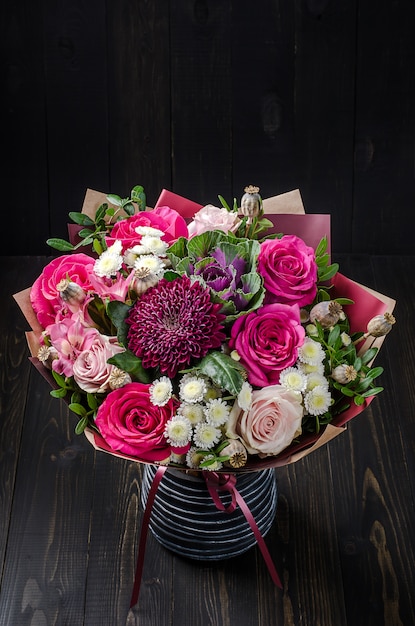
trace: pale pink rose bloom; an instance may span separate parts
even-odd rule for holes
[[[236,402],[231,412],[227,425],[226,436],[240,439],[250,454],[259,454],[261,457],[278,454],[290,445],[294,438],[301,434],[301,423],[303,415],[303,408],[300,395],[294,392],[286,390],[280,385],[272,385],[253,391],[251,408],[246,411],[242,410]]]
[[[236,230],[240,222],[236,213],[231,213],[225,208],[221,208],[211,205],[207,205],[198,211],[194,216],[192,222],[188,225],[189,237],[201,234],[208,231],[220,230],[226,233]]]
[[[96,332],[92,342],[89,346],[78,355],[73,365],[73,376],[79,387],[88,393],[103,393],[109,390],[109,380],[114,366],[107,363],[107,360],[116,354],[124,351],[124,348],[117,344],[115,337],[109,337]]]

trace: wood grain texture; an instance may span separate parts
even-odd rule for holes
[[[415,312],[414,285],[415,256],[338,255],[343,273],[396,299],[397,323],[376,359],[385,369],[381,379],[385,389],[363,414],[348,424],[347,431],[325,447],[293,465],[277,469],[279,500],[277,517],[265,540],[283,581],[282,592],[274,586],[261,555],[256,547],[235,559],[207,564],[183,559],[163,549],[150,534],[148,541],[139,604],[129,610],[142,513],[140,502],[141,466],[94,451],[83,437],[73,435],[77,419],[60,402],[49,397],[47,382],[28,364],[23,336],[25,326],[10,293],[31,283],[47,259],[26,257],[5,259],[5,279],[0,286],[1,301],[7,303],[0,321],[1,328],[0,515],[0,626],[59,626],[78,624],[93,626],[190,626],[196,623],[206,626],[334,626],[409,626],[415,623],[415,542],[413,536],[415,501],[413,482],[415,466],[413,321]]]

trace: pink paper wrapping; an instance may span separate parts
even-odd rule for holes
[[[274,223],[273,231],[288,234],[295,234],[303,239],[309,245],[315,248],[323,236],[327,237],[330,247],[330,216],[325,214],[305,214],[300,194],[298,189],[263,201],[266,217]],[[301,441],[288,447],[279,456],[252,460],[238,472],[259,470],[291,464],[306,456],[346,430],[345,424],[365,410],[373,398],[369,398],[363,406],[352,405],[349,409],[338,416],[319,435],[313,434],[301,437]],[[359,303],[359,307],[352,305],[344,308],[350,319],[352,332],[365,329],[369,320],[376,315],[393,311],[395,304],[394,300],[354,281],[337,272],[333,281],[335,297],[345,297]],[[13,295],[33,331],[26,333],[32,362],[53,389],[57,387],[50,371],[37,360],[36,356],[39,345],[39,336],[43,329],[39,324],[30,302],[30,288]],[[203,206],[164,189],[155,206],[168,206],[176,210],[184,217],[189,219]],[[88,428],[85,432],[85,436],[94,448],[118,457],[136,462],[146,462],[112,450],[98,432]],[[85,197],[82,212],[94,217],[96,210],[106,199],[105,194],[88,189]],[[362,351],[366,351],[368,344],[380,347],[384,339],[384,337],[375,340],[371,338],[362,344]],[[70,237],[76,238],[79,227],[71,224]]]

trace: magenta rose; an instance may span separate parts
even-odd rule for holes
[[[298,305],[274,304],[265,305],[258,309],[238,318],[231,329],[231,337],[229,343],[231,350],[236,350],[247,372],[249,381],[252,385],[261,387],[278,383],[280,371],[294,364],[297,359],[298,348],[304,343],[305,333],[300,321],[300,311]]]
[[[36,280],[31,288],[30,297],[31,303],[40,324],[45,328],[56,321],[58,316],[65,316],[65,305],[56,286],[64,279],[68,278],[75,283],[85,291],[91,290],[90,275],[92,274],[94,265],[94,259],[83,253],[78,254],[64,255],[58,257],[54,259],[43,269],[42,273]],[[69,315],[73,314],[68,310]]]
[[[287,390],[279,385],[271,385],[259,390],[254,390],[252,394],[252,401],[250,410],[242,410],[236,402],[233,408],[227,424],[226,436],[240,439],[251,454],[259,454],[260,456],[277,455],[291,444],[294,438],[301,434],[301,425],[303,414],[303,408],[301,402],[301,395]]]
[[[111,232],[111,236],[105,238],[108,246],[113,245],[116,240],[122,241],[123,252],[132,247],[139,244],[141,240],[141,235],[135,230],[139,227],[150,227],[155,228],[165,233],[161,238],[169,244],[177,240],[180,236],[187,237],[188,235],[187,225],[183,217],[176,211],[167,207],[159,207],[151,211],[140,212],[126,219],[120,221],[115,224]]]
[[[170,448],[164,433],[167,421],[172,418],[177,407],[177,402],[172,398],[164,407],[156,406],[151,403],[149,392],[150,385],[136,382],[132,382],[109,393],[99,408],[96,417],[96,425],[104,439],[112,449],[141,460],[149,462],[159,462],[167,460],[170,454]]]
[[[264,279],[264,285],[267,292],[266,302],[276,302],[288,304],[295,303],[301,307],[311,303],[316,295],[317,267],[313,248],[307,246],[303,240],[294,235],[286,235],[279,239],[266,240],[262,243],[258,259],[258,272]]]

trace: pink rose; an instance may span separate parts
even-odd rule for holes
[[[305,329],[301,326],[299,306],[274,303],[262,306],[262,307],[238,318],[231,329],[230,348],[237,351],[241,359],[241,363],[247,370],[249,382],[253,385],[261,387],[279,382],[280,371],[294,364],[297,359],[298,348],[304,343]]]
[[[164,433],[167,421],[172,418],[177,407],[177,401],[170,399],[168,403],[162,407],[151,404],[149,392],[150,385],[132,382],[119,389],[110,392],[99,408],[96,418],[96,425],[102,436],[112,449],[147,462],[159,462],[167,460],[170,454],[170,448]]]
[[[140,212],[126,219],[120,221],[115,224],[111,232],[111,236],[105,238],[108,246],[113,245],[117,239],[122,242],[123,252],[132,247],[139,244],[141,240],[141,235],[136,232],[136,228],[140,226],[145,227],[151,227],[163,231],[162,239],[170,244],[177,240],[180,236],[187,237],[188,235],[187,225],[183,217],[176,211],[167,207],[159,207],[151,211]]]
[[[219,208],[212,205],[207,205],[198,211],[194,216],[192,222],[188,225],[189,236],[192,237],[208,231],[219,230],[227,233],[236,229],[240,222],[236,213],[231,213],[225,208]]]
[[[69,277],[71,281],[75,283],[85,291],[91,290],[90,275],[92,274],[94,263],[94,259],[83,253],[77,254],[63,255],[54,259],[43,269],[42,273],[36,280],[31,288],[30,297],[31,303],[40,324],[45,328],[50,324],[55,322],[58,316],[65,316],[66,306],[61,297],[60,293],[57,289],[57,285],[64,279]],[[71,311],[67,311],[67,315],[71,315]]]
[[[230,414],[227,426],[226,436],[241,439],[249,453],[263,456],[276,455],[290,445],[294,438],[301,434],[301,425],[303,414],[303,409],[300,395],[285,389],[279,385],[271,385],[259,390],[253,390],[251,408],[245,412],[236,402]]]
[[[73,376],[79,387],[88,393],[103,393],[109,390],[109,378],[115,367],[107,363],[107,360],[116,354],[124,351],[124,348],[116,343],[116,338],[102,335],[98,331],[94,337],[88,348],[82,351],[77,357],[73,365]]]
[[[266,302],[276,302],[289,304],[296,303],[301,307],[311,303],[314,299],[317,292],[317,268],[314,250],[305,244],[303,240],[294,235],[286,235],[279,239],[266,240],[262,243],[258,261],[258,273],[264,277],[264,285],[267,292]]]

